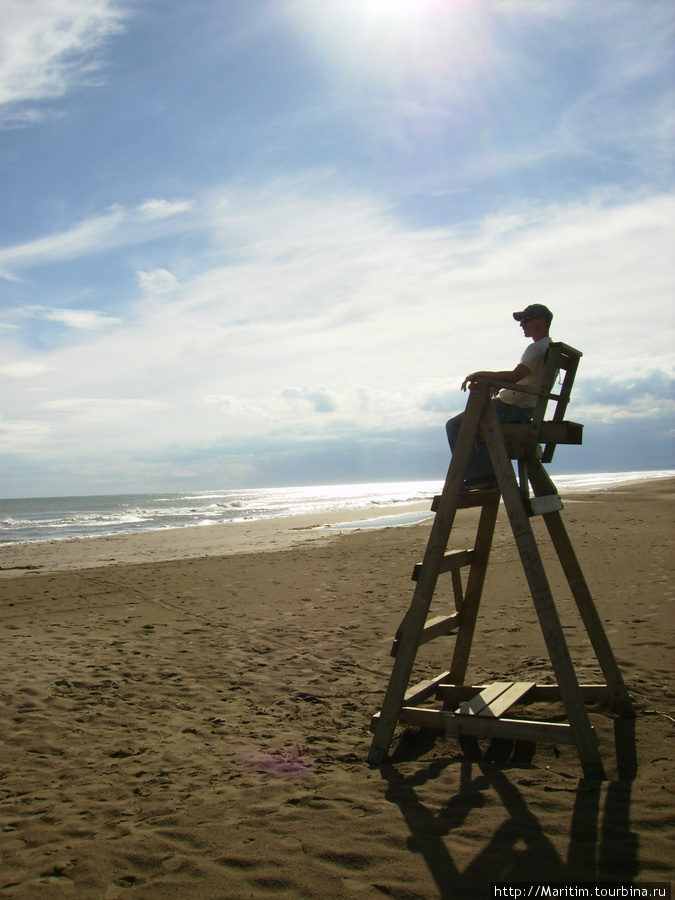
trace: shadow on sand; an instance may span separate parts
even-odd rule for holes
[[[458,755],[423,761],[437,739],[437,732],[405,732],[388,762],[379,768],[387,786],[386,798],[399,807],[410,831],[407,848],[423,857],[444,900],[486,900],[491,882],[542,881],[546,882],[633,881],[638,873],[638,836],[631,831],[630,812],[632,782],[637,772],[634,719],[615,719],[614,728],[618,779],[602,782],[580,778],[574,791],[576,795],[569,825],[566,859],[560,854],[561,837],[558,833],[556,845],[549,839],[535,812],[529,807],[514,776],[523,784],[526,771],[537,771],[531,764],[536,745],[527,742],[493,741],[483,752],[475,739],[464,740]],[[458,839],[471,811],[485,806],[488,790],[495,790],[508,817],[494,832],[477,856],[461,871],[453,857],[451,836],[456,830]],[[444,771],[459,766],[459,791],[439,810],[437,802],[431,810],[419,797],[420,790]],[[412,774],[402,775],[399,764],[420,761],[420,767]]]

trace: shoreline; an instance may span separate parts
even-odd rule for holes
[[[254,520],[242,520],[219,524],[188,526],[127,534],[93,536],[0,544],[0,580],[33,572],[52,572],[148,562],[160,562],[284,550],[302,542],[323,542],[332,540],[340,534],[367,529],[422,527],[433,519],[429,500],[341,511],[291,515]],[[669,483],[675,486],[675,476],[663,476],[650,479],[643,478],[611,485],[558,490],[563,502],[574,503],[597,495],[662,487],[666,490]],[[420,518],[408,523],[406,517]]]
[[[147,562],[165,562],[177,560],[284,550],[300,542],[332,540],[345,530],[357,530],[360,522],[363,528],[373,528],[371,521],[414,513],[429,513],[430,500],[349,511],[347,523],[345,512],[303,514],[248,521],[244,520],[214,525],[189,526],[128,534],[60,539],[0,545],[0,579],[19,576],[30,571],[51,572]],[[394,525],[384,527],[408,527]]]

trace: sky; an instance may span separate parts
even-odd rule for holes
[[[0,22],[0,497],[23,497],[443,479],[450,459],[443,424],[467,403],[459,385],[469,371],[514,368],[527,344],[511,313],[537,301],[554,310],[551,336],[583,351],[568,417],[585,425],[583,447],[558,447],[552,473],[675,468],[673,365],[675,326],[674,56],[675,5],[665,0],[201,0],[1,0]]]

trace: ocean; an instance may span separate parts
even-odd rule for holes
[[[92,537],[211,525],[234,525],[238,522],[285,517],[313,513],[343,513],[345,525],[350,524],[349,511],[373,509],[373,520],[359,521],[358,527],[410,524],[428,515],[407,511],[403,508],[430,499],[442,489],[442,481],[406,482],[237,490],[18,499],[0,500],[0,544]],[[607,489],[622,484],[675,475],[675,470],[642,472],[601,473],[554,476],[558,489],[585,491]],[[398,515],[395,510],[384,518],[376,517],[378,507],[402,507]]]

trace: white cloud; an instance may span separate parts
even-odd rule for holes
[[[138,207],[138,211],[143,215],[150,219],[162,219],[181,214],[188,211],[194,207],[194,201],[187,200],[175,201],[169,201],[161,199],[154,199],[146,201]]]
[[[95,53],[105,39],[119,32],[123,16],[119,4],[110,0],[4,0],[0,5],[0,107],[61,96],[74,84],[91,78],[97,64]],[[36,117],[36,112],[18,112],[14,109],[0,114],[25,121]]]
[[[185,228],[177,214],[195,205],[191,200],[174,204],[157,200],[153,202],[161,212],[151,213],[142,208],[130,211],[119,205],[115,205],[102,214],[83,221],[62,232],[46,236],[26,243],[0,249],[0,277],[13,281],[19,280],[15,272],[56,262],[81,258],[97,253],[107,253],[120,248],[140,245],[174,233]]]
[[[138,281],[143,292],[149,295],[161,294],[167,291],[173,290],[179,286],[178,278],[169,271],[161,268],[150,271],[141,271],[137,272]]]
[[[107,416],[112,413],[120,413],[125,414],[132,412],[140,414],[164,408],[164,404],[151,400],[139,398],[106,398],[76,397],[65,399],[53,400],[42,403],[43,408],[63,412],[88,415],[93,414],[97,416]]]
[[[24,420],[20,421],[4,421],[0,416],[0,448],[4,452],[18,454],[37,450],[44,445],[44,441],[48,438],[50,431],[49,425],[41,421]]]
[[[10,378],[21,379],[28,379],[37,377],[49,371],[50,367],[42,363],[26,361],[10,363],[0,366],[0,375]]]
[[[225,191],[197,207],[198,220],[191,224],[205,237],[202,250],[181,260],[181,280],[164,267],[139,269],[135,253],[127,260],[139,287],[115,300],[125,305],[124,321],[116,327],[89,331],[77,343],[45,349],[38,361],[52,370],[35,394],[28,380],[14,392],[13,420],[49,424],[51,456],[65,461],[94,456],[110,471],[116,460],[165,458],[168,449],[187,461],[235,442],[251,442],[263,450],[271,441],[359,439],[419,428],[434,429],[442,446],[444,420],[465,405],[459,386],[465,374],[478,368],[514,366],[526,345],[511,313],[530,302],[543,301],[555,311],[553,335],[584,351],[571,413],[579,421],[599,421],[656,405],[639,399],[662,383],[647,371],[667,372],[672,359],[673,320],[666,315],[673,293],[674,196],[662,195],[523,209],[478,223],[469,229],[409,227],[393,210],[366,196],[350,195],[311,181]],[[629,397],[627,387],[602,397],[589,391],[619,374],[653,379]],[[36,353],[22,350],[12,335],[13,364],[36,363]]]
[[[81,330],[97,330],[114,325],[121,325],[121,319],[112,317],[98,311],[61,308],[36,307],[30,307],[25,311],[27,315],[50,321],[58,322],[70,328]]]
[[[63,232],[11,247],[0,249],[0,267],[6,266],[8,270],[27,268],[46,264],[54,261],[77,258],[110,247],[115,233],[125,221],[125,215],[121,207],[114,207],[107,212],[85,221]]]
[[[664,424],[675,419],[675,367],[672,356],[658,367],[653,363],[633,372],[618,372],[604,378],[588,378],[583,380],[575,396],[579,416],[606,423],[624,419],[639,420],[658,416]]]

